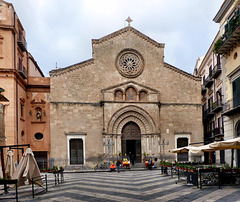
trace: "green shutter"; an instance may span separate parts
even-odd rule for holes
[[[232,85],[233,89],[233,107],[236,107],[240,105],[240,77],[238,78],[235,80],[234,80]]]

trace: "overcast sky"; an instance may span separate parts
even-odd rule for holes
[[[224,0],[8,0],[6,1],[13,4],[19,18],[27,34],[26,38],[28,51],[32,54],[42,70],[45,76],[49,76],[49,72],[57,66],[61,68],[92,58],[92,52],[91,39],[97,39],[123,28],[127,25],[126,19],[129,15],[134,21],[130,25],[159,43],[165,43],[165,62],[175,66],[187,72],[192,73],[194,69],[197,58],[205,54],[218,31],[219,25],[212,21]]]

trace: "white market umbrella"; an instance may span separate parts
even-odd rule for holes
[[[187,147],[183,147],[169,150],[169,152],[174,153],[185,153],[189,151],[190,149],[191,151],[192,146],[185,146]]]
[[[210,148],[217,150],[235,149],[240,149],[240,137],[236,138],[223,141],[214,142],[210,144],[209,143]]]
[[[40,177],[41,176],[40,171],[38,167],[37,163],[34,157],[34,155],[31,149],[29,148],[28,148],[23,155],[15,172],[13,178],[18,180],[18,186],[20,186],[24,185],[26,180],[28,179],[30,184],[32,180],[32,178]],[[43,183],[41,179],[37,181],[36,180],[35,184],[42,185]]]
[[[193,147],[190,151],[192,153],[207,152],[215,151],[216,149],[210,147],[209,143],[208,145],[205,145],[197,147]]]
[[[9,150],[7,154],[6,163],[5,176],[11,179],[12,178],[15,171],[15,166],[13,160],[13,151],[11,150]]]

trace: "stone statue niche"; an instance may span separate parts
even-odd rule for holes
[[[34,110],[36,110],[36,117],[37,121],[41,121],[42,119],[42,109],[39,107],[38,107]]]

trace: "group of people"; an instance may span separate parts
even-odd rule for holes
[[[134,165],[134,159],[135,161],[134,155],[131,154],[131,151],[127,157],[127,154],[125,154],[125,155],[122,159],[122,161],[118,160],[117,159],[116,165],[115,167],[114,163],[111,164],[110,169],[111,171],[115,171],[116,167],[119,174],[120,170],[120,166],[122,165],[122,167],[125,166],[128,168],[130,167],[130,164],[131,162],[133,167]],[[130,163],[129,161],[130,158]]]
[[[125,155],[122,159],[122,161],[118,160],[117,159],[116,165],[115,167],[114,163],[111,164],[110,169],[111,171],[115,171],[116,167],[119,174],[120,170],[120,168],[121,164],[123,168],[123,166],[129,167],[131,161],[132,165],[134,165],[134,157],[131,153],[131,151],[128,156],[129,157],[127,157],[126,153]],[[145,167],[151,170],[151,169],[156,168],[154,165],[154,163],[151,157],[149,158],[145,161]],[[157,161],[157,158],[155,158],[155,161]],[[130,161],[129,163],[129,160],[127,159],[130,159]]]
[[[110,171],[115,171],[116,167],[117,167],[118,174],[120,172],[120,168],[121,162],[118,160],[117,159],[116,166],[115,166],[113,162],[110,167]]]
[[[145,166],[149,169],[151,170],[154,166],[153,160],[150,158],[145,162]]]

